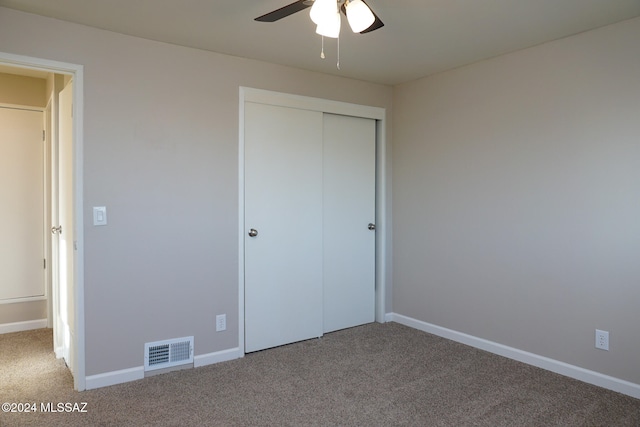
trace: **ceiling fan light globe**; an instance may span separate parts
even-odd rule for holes
[[[360,0],[353,0],[347,2],[345,6],[348,21],[351,28],[354,33],[359,33],[370,27],[375,22],[375,16],[368,6]]]
[[[323,36],[333,38],[338,38],[340,33],[341,21],[339,12],[336,11],[331,17],[331,18],[324,21],[317,25],[316,29],[316,33]]]
[[[310,13],[310,18],[316,25],[320,25],[332,19],[332,15],[338,12],[338,4],[336,0],[315,0],[311,8]]]

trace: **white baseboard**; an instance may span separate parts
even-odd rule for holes
[[[640,385],[624,380],[606,375],[563,362],[528,352],[480,338],[394,313],[389,313],[385,316],[387,321],[392,321],[429,333],[518,361],[601,387],[640,399]]]
[[[201,355],[194,356],[194,367],[199,367],[237,359],[243,357],[244,355],[238,347],[230,349]]]
[[[143,379],[145,374],[144,370],[144,366],[140,366],[132,368],[89,376],[87,376],[85,386],[87,390],[99,388],[128,382]],[[194,367],[198,367],[227,361],[239,358],[243,356],[239,348],[235,348],[217,352],[194,356]]]
[[[54,353],[57,359],[63,358],[64,352],[62,351],[64,351],[62,347],[55,347],[54,349]]]
[[[87,376],[85,380],[85,390],[89,390],[114,385],[139,380],[144,378],[144,366],[140,366],[138,367],[104,373],[95,375]]]
[[[4,334],[8,333],[24,331],[45,328],[47,327],[47,319],[40,319],[36,320],[26,321],[20,322],[0,324],[0,334]]]

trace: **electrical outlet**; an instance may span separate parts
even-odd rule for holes
[[[599,349],[605,350],[609,351],[609,332],[607,331],[600,330],[596,329],[595,334],[595,347]]]
[[[216,315],[216,330],[217,332],[226,330],[226,314]]]

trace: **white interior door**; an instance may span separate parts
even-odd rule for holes
[[[375,120],[330,114],[325,114],[323,135],[324,167],[323,200],[324,292],[324,333],[373,322],[375,318],[375,229],[370,229],[369,223],[375,228]]]
[[[0,211],[0,225],[2,229],[2,238],[0,246],[0,302],[24,298],[41,297],[45,296],[44,247],[44,171],[43,112],[0,107],[0,200],[2,204]]]
[[[322,336],[323,269],[322,264],[322,113],[318,112],[246,102],[245,110],[245,351],[250,352],[311,338]],[[258,231],[256,236],[248,236],[251,229]]]
[[[58,320],[60,341],[62,347],[61,352],[71,372],[75,375],[75,347],[76,340],[75,327],[74,280],[73,273],[74,251],[73,208],[73,123],[72,112],[73,86],[71,82],[59,93],[58,109],[58,192],[57,214],[59,230],[56,234],[58,244],[53,246],[57,249],[58,294],[56,311]]]

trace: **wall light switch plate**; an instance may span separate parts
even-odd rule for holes
[[[94,226],[98,226],[107,225],[107,216],[106,207],[102,206],[103,207],[93,207],[93,224]]]

